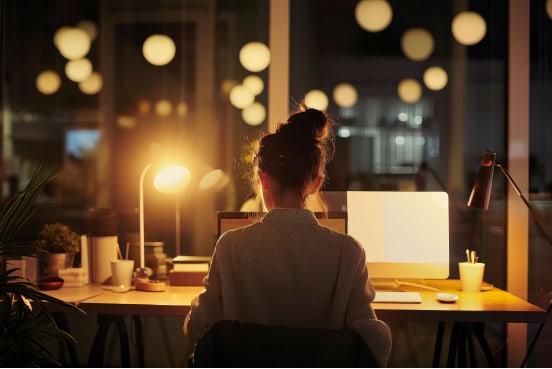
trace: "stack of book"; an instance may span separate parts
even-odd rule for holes
[[[198,286],[202,285],[203,278],[207,275],[211,258],[203,256],[178,256],[173,259],[173,268],[169,274],[169,283],[173,286]]]

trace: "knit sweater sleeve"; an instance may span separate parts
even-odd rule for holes
[[[218,259],[215,252],[212,259],[208,274],[203,280],[204,290],[191,301],[191,309],[184,322],[183,330],[188,340],[188,344],[192,349],[195,344],[210,328],[214,323],[223,318],[221,295],[221,283]]]
[[[372,283],[369,278],[366,262],[366,258],[364,250],[359,244],[358,247],[353,248],[356,252],[354,259],[356,262],[355,267],[350,269],[354,272],[353,279],[353,283],[350,292],[345,323],[346,327],[350,327],[354,321],[366,319],[375,319],[377,318],[372,306],[372,303],[375,296],[375,290]]]

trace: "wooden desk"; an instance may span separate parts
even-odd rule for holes
[[[434,367],[439,365],[444,326],[447,323],[453,323],[455,328],[463,329],[477,322],[477,328],[483,327],[485,323],[542,323],[547,321],[547,315],[545,310],[498,288],[478,293],[462,293],[459,280],[429,280],[422,283],[445,292],[455,293],[459,296],[458,301],[451,303],[441,303],[436,298],[436,292],[411,286],[400,286],[403,290],[419,291],[422,297],[422,304],[394,303],[374,303],[377,317],[385,321],[405,321],[438,322],[439,326],[434,354]],[[91,285],[77,288],[65,288],[55,291],[45,291],[50,295],[79,305],[85,312],[103,317],[131,315],[135,318],[139,316],[185,316],[189,311],[192,298],[202,291],[203,287],[197,286],[186,287],[178,286],[168,286],[163,292],[148,292],[132,290],[124,293],[116,293],[97,286]],[[447,366],[451,364],[450,356]]]
[[[167,286],[166,291],[156,292],[149,292],[134,290],[122,293],[118,293],[106,290],[102,293],[91,297],[83,301],[79,304],[80,308],[91,314],[135,315],[172,316],[184,316],[189,312],[191,300],[203,290],[203,287]]]
[[[453,293],[459,296],[458,300],[453,303],[441,303],[436,298],[436,292],[415,287],[401,285],[399,288],[410,291],[419,291],[422,298],[422,304],[373,303],[378,318],[386,321],[401,320],[415,321],[454,322],[483,322],[528,323],[541,323],[547,320],[546,311],[506,291],[496,288],[478,293],[465,293],[460,290],[460,280],[427,280],[425,285],[438,289],[443,292]]]
[[[93,297],[108,292],[99,286],[93,285],[87,285],[80,287],[63,287],[57,290],[51,290],[41,291],[51,296],[59,299],[65,301],[78,305],[82,302]]]
[[[436,292],[409,286],[401,286],[401,289],[420,292],[422,299],[422,304],[388,303],[374,303],[374,308],[379,318],[386,321],[424,321],[437,322],[441,321],[452,322],[470,322],[479,321],[483,322],[534,323],[541,323],[547,321],[547,315],[545,310],[507,292],[497,288],[479,293],[463,293],[459,288],[459,280],[431,280],[424,284],[439,289],[444,292],[456,293],[460,298],[454,303],[441,303],[436,298]],[[116,293],[98,286],[88,285],[81,287],[70,287],[52,291],[43,291],[50,295],[76,304],[89,314],[108,314],[178,316],[184,316],[189,312],[191,299],[203,290],[201,286],[168,286],[163,292],[148,292],[132,290],[124,293]]]
[[[547,314],[545,310],[501,289],[495,288],[477,293],[465,293],[460,290],[460,280],[428,280],[422,283],[429,287],[436,288],[441,292],[453,293],[458,295],[458,300],[453,303],[447,303],[439,302],[436,298],[436,291],[405,285],[400,287],[405,290],[419,292],[422,298],[422,304],[373,303],[378,317],[386,321],[401,320],[439,322],[436,336],[433,359],[433,367],[439,367],[440,362],[445,326],[448,322],[453,324],[446,365],[453,368],[457,358],[459,367],[470,366],[476,366],[472,336],[477,339],[486,358],[489,367],[495,367],[493,355],[485,337],[485,323],[543,323],[547,321]]]

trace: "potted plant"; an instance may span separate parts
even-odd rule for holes
[[[47,260],[46,264],[45,273],[57,276],[59,269],[72,267],[75,254],[80,251],[80,235],[73,231],[68,225],[58,222],[57,223],[45,224],[38,234],[38,236],[34,243],[35,247],[44,255],[45,260]]]
[[[35,208],[36,199],[46,184],[50,181],[51,177],[40,178],[40,167],[38,167],[24,190],[0,203],[0,367],[46,366],[61,365],[54,355],[48,351],[46,344],[48,339],[76,341],[71,335],[58,327],[53,317],[50,307],[60,306],[64,309],[83,311],[71,304],[43,293],[37,288],[37,283],[13,274],[19,269],[11,267],[9,260],[23,256],[38,257],[38,251],[32,240],[25,240],[22,234],[22,227],[30,218]]]

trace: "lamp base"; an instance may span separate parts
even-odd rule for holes
[[[164,291],[166,287],[166,283],[162,281],[155,280],[151,280],[146,278],[136,278],[135,283],[135,289],[137,290],[151,292],[159,292]]]

